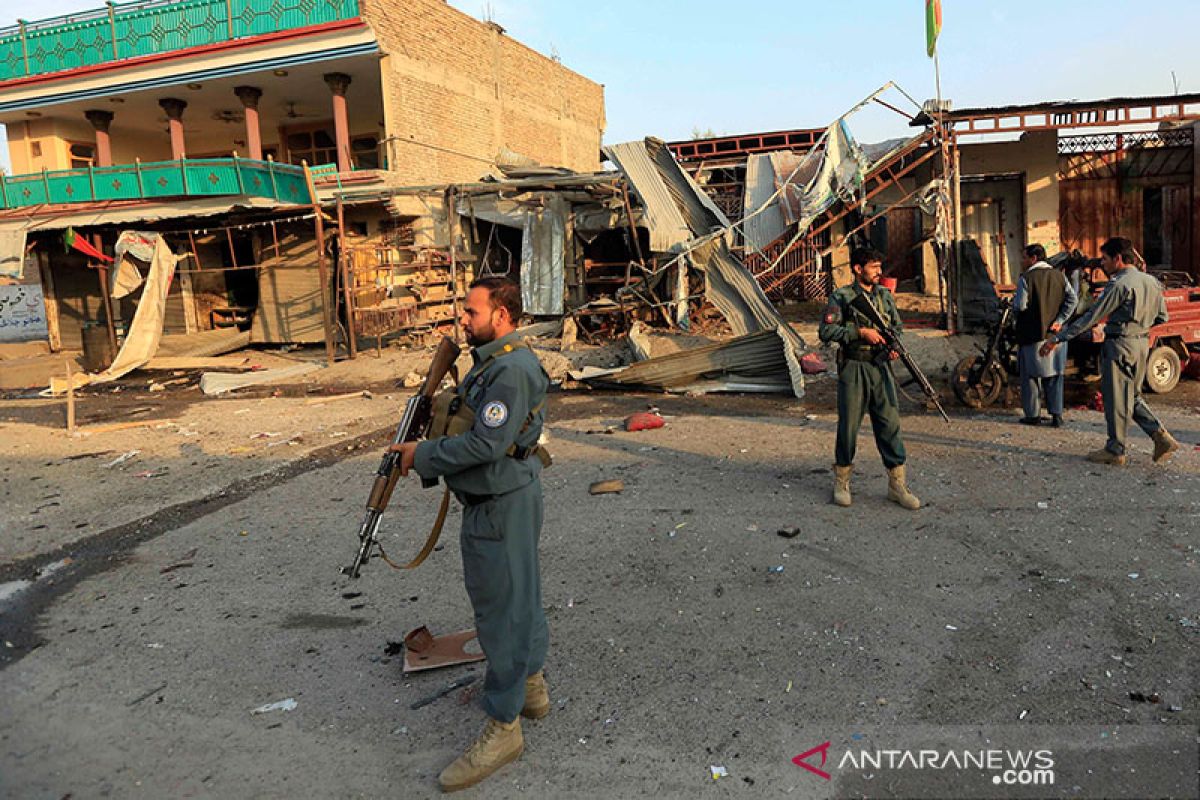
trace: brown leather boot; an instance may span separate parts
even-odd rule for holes
[[[1106,448],[1102,448],[1098,450],[1090,452],[1086,457],[1087,461],[1094,463],[1122,466],[1126,464],[1126,456],[1123,454],[1117,455]]]
[[[453,792],[472,786],[488,777],[498,769],[516,759],[522,754],[524,745],[519,718],[510,723],[504,723],[489,718],[483,731],[464,753],[441,772],[438,781],[443,792]]]
[[[541,719],[549,713],[551,706],[548,690],[543,671],[539,671],[528,677],[525,684],[525,702],[521,712],[522,716],[531,719]]]
[[[1152,437],[1154,444],[1154,449],[1152,459],[1155,463],[1161,463],[1169,459],[1173,453],[1179,449],[1179,443],[1164,428],[1155,433]]]
[[[835,479],[832,500],[837,506],[848,507],[852,505],[852,498],[850,490],[850,481],[852,470],[852,465],[844,466],[834,465],[834,471]]]
[[[920,508],[920,500],[907,489],[906,482],[905,466],[901,465],[896,467],[888,469],[888,499],[909,510],[916,510]]]

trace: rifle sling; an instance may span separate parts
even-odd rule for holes
[[[450,499],[450,489],[446,488],[441,501],[438,513],[430,532],[420,552],[409,562],[403,565],[398,565],[389,559],[383,549],[381,544],[377,542],[381,557],[386,563],[394,569],[401,570],[413,569],[423,563],[435,547],[440,537],[448,511]]]

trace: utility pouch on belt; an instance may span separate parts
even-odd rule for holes
[[[455,389],[447,389],[437,395],[434,400],[432,415],[427,438],[432,439],[444,436],[458,436],[470,431],[475,424],[476,412],[458,393]],[[514,444],[507,451],[507,456],[520,460],[536,456],[545,468],[552,464],[552,459],[546,448],[539,445],[531,447],[520,447]],[[541,404],[531,411],[522,432],[526,430],[542,407]]]

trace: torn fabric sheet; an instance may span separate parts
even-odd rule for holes
[[[147,278],[125,341],[113,362],[106,370],[91,376],[91,382],[100,383],[114,380],[143,365],[153,357],[161,337],[167,296],[177,263],[183,256],[174,255],[161,237],[156,237],[153,256]]]

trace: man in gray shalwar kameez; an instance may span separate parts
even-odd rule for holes
[[[1024,248],[1022,255],[1023,274],[1019,278],[1013,306],[1016,318],[1021,396],[1024,416],[1020,422],[1031,425],[1041,424],[1039,386],[1045,391],[1046,403],[1054,427],[1062,426],[1064,377],[1068,348],[1064,346],[1047,356],[1040,356],[1038,351],[1048,335],[1059,331],[1072,314],[1077,302],[1076,290],[1061,272],[1046,262],[1046,252],[1041,244],[1032,244]]]
[[[1087,455],[1088,461],[1123,466],[1126,462],[1126,434],[1130,418],[1154,441],[1153,461],[1159,464],[1180,448],[1177,441],[1168,433],[1143,399],[1141,391],[1147,368],[1150,328],[1168,321],[1162,286],[1159,281],[1134,267],[1133,245],[1127,238],[1113,237],[1101,246],[1103,268],[1110,278],[1101,296],[1087,313],[1064,330],[1047,338],[1039,351],[1042,356],[1048,355],[1060,344],[1090,329],[1102,320],[1106,320],[1102,353],[1101,384],[1108,435],[1106,446]]]

